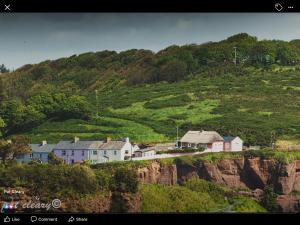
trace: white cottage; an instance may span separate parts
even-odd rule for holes
[[[206,150],[210,150],[214,152],[224,151],[223,150],[223,142],[224,140],[222,136],[215,131],[205,131],[201,130],[203,131],[189,131],[181,138],[178,146],[181,148],[194,148],[196,149],[202,147]]]
[[[243,149],[243,140],[237,136],[238,137],[227,136],[225,137],[224,138],[224,151],[242,151]]]
[[[108,162],[115,161],[122,161],[130,158],[133,153],[133,147],[129,140],[129,138],[125,138],[121,140],[112,140],[108,138],[104,141],[98,140],[100,141],[94,140],[95,141],[84,140],[80,140],[76,136],[73,141],[61,141],[57,144],[53,150],[54,154],[58,157],[62,158],[67,164],[72,164],[78,162],[89,161],[93,164]]]
[[[215,131],[205,131],[201,130],[203,131],[188,131],[180,140],[178,144],[179,148],[192,148],[196,149],[202,147],[206,150],[209,151],[213,152],[228,151],[242,151],[243,146],[243,142],[241,138],[229,136],[223,137],[218,133]]]

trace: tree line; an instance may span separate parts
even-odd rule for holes
[[[247,67],[251,66],[267,68],[274,64],[284,66],[298,65],[300,58],[300,46],[299,42],[295,40],[290,42],[279,41],[275,40],[266,40],[258,41],[256,37],[253,37],[245,33],[240,33],[220,42],[211,42],[200,45],[171,46],[153,55],[143,59],[143,67],[133,70],[128,79],[129,84],[152,83],[163,81],[172,82],[176,82],[194,74],[201,73],[205,71],[210,71],[211,76],[217,75],[213,69],[222,67],[234,69],[236,65],[240,67]],[[236,48],[236,58],[234,48]]]
[[[9,135],[23,132],[28,131],[44,122],[44,121],[48,119],[55,118],[61,120],[72,118],[85,119],[89,119],[91,116],[91,109],[90,105],[87,100],[84,96],[74,95],[67,95],[64,93],[50,93],[45,91],[38,94],[34,95],[25,101],[18,98],[13,98],[7,101],[0,102],[0,131],[2,136],[9,136]]]

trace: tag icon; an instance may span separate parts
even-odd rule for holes
[[[280,3],[276,3],[275,5],[275,9],[280,12],[283,8],[283,7]]]

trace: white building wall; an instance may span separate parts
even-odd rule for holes
[[[103,163],[108,161],[109,160],[105,157],[104,156],[103,151],[101,150],[90,150],[89,153],[89,159],[92,164]],[[98,152],[97,153],[95,156],[94,151]]]
[[[233,141],[232,139],[231,146],[231,151],[242,151],[243,145],[243,141],[238,137],[236,137]]]
[[[214,152],[218,152],[223,151],[223,142],[221,141],[217,142],[213,142],[212,144],[212,148],[211,151]]]
[[[110,162],[111,161],[121,161],[125,159],[121,157],[123,156],[121,155],[123,155],[120,150],[101,150],[102,153],[103,151],[103,157],[104,156],[108,157],[108,161]],[[106,154],[104,154],[105,153],[106,151]]]
[[[126,143],[121,150],[121,156],[123,161],[124,159],[125,156],[130,156],[134,153],[135,149],[130,142],[126,142]]]
[[[132,146],[130,142],[126,142],[128,143],[125,143],[122,149],[108,150],[102,149],[104,150],[90,150],[88,151],[89,157],[89,159],[92,164],[108,162],[113,161],[123,161],[125,156],[131,156],[131,155],[133,152]],[[94,151],[98,152],[96,153],[98,154],[94,154]],[[126,152],[127,150],[127,154]]]

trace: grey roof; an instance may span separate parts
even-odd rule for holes
[[[107,142],[105,141],[90,141],[84,140],[80,141],[80,140],[75,143],[74,141],[61,141],[56,145],[54,149],[65,150],[95,150],[93,149],[100,150],[119,150],[127,143],[124,141],[118,141],[112,140]]]
[[[71,150],[69,149],[76,150],[86,150],[95,149],[99,149],[100,147],[104,142],[102,141],[80,141],[74,142],[73,140],[71,141],[60,141],[55,147],[55,149],[64,150]]]
[[[119,150],[123,148],[123,146],[127,143],[123,141],[115,141],[111,140],[113,141],[106,142],[102,144],[104,145],[100,146],[100,149],[105,150]]]
[[[237,137],[230,136],[226,136],[224,137],[223,137],[225,142],[230,142],[236,138]]]
[[[181,138],[180,142],[205,144],[212,143],[216,141],[222,141],[224,140],[220,134],[215,131],[189,131]]]
[[[30,144],[30,146],[32,150],[32,152],[43,152],[48,153],[52,151],[54,149],[56,145],[54,144],[47,144],[43,145],[39,144]]]

